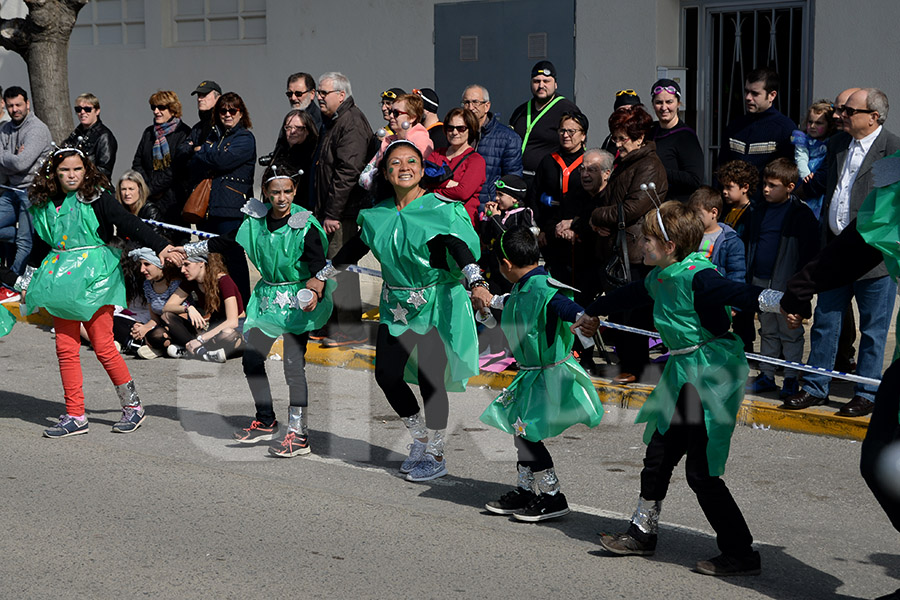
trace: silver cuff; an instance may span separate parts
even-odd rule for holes
[[[307,413],[307,407],[291,406],[289,408],[289,413],[288,430],[302,436],[308,436]]]
[[[435,457],[442,457],[444,453],[444,434],[445,430],[441,429],[437,429],[435,430],[431,430],[429,437],[429,441],[426,448],[426,453],[427,453]]]
[[[208,240],[199,241],[199,242],[184,244],[184,248],[187,258],[201,257],[205,257],[209,255],[208,244]]]
[[[784,294],[782,291],[771,289],[764,289],[760,294],[758,300],[760,312],[775,313],[781,313],[780,302]]]
[[[521,465],[517,465],[518,472],[517,479],[517,487],[531,492],[533,489],[535,478],[531,468]]]
[[[661,501],[655,501],[647,500],[639,496],[639,501],[631,520],[632,523],[645,534],[657,535],[658,531],[659,517],[661,510]]]
[[[471,263],[462,267],[462,271],[466,279],[468,286],[471,286],[474,282],[478,281],[483,280],[481,269],[477,263]]]
[[[414,439],[427,438],[427,429],[421,411],[409,417],[402,417],[401,420],[407,428]]]
[[[490,304],[490,308],[498,310],[504,310],[505,302],[509,295],[510,294],[504,294],[502,295],[494,295],[491,300]]]
[[[15,290],[21,292],[26,290],[29,285],[34,273],[36,269],[31,266],[27,266],[23,274],[18,277],[14,285]]]
[[[321,281],[325,281],[334,278],[339,272],[339,270],[335,268],[332,264],[328,263],[328,264],[317,273],[316,273],[315,277]]]
[[[133,379],[123,384],[115,386],[116,392],[122,407],[130,406],[133,407],[141,404]]]
[[[551,468],[544,471],[543,474],[537,483],[538,490],[541,494],[554,495],[560,491],[560,484],[555,472],[555,469]]]

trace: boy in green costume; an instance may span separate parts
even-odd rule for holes
[[[636,282],[597,299],[573,327],[581,327],[585,334],[592,334],[599,322],[594,316],[653,302],[654,323],[670,353],[660,381],[639,412],[635,422],[647,422],[644,439],[647,446],[641,477],[641,494],[628,531],[619,535],[602,535],[601,544],[612,553],[622,555],[651,555],[655,551],[660,510],[673,470],[682,457],[686,457],[686,477],[715,533],[722,555],[697,563],[696,571],[714,576],[760,574],[760,556],[752,547],[752,536],[739,508],[722,479],[748,371],[742,344],[730,330],[730,307],[776,313],[781,292],[726,280],[701,253],[695,252],[703,236],[703,222],[692,208],[676,202],[665,202],[658,210],[649,212],[643,225],[644,263],[655,267],[643,282]]]
[[[513,435],[518,454],[518,478],[516,488],[484,507],[493,514],[512,515],[517,520],[534,522],[563,516],[570,511],[555,472],[553,461],[542,440],[557,435],[578,422],[593,428],[599,424],[603,414],[602,405],[590,378],[574,357],[572,351],[574,335],[563,322],[574,322],[584,310],[570,298],[574,290],[552,279],[544,268],[539,266],[540,250],[535,234],[528,227],[518,226],[503,233],[498,242],[501,274],[514,285],[510,294],[494,297],[491,306],[504,309],[501,324],[520,368],[513,382],[491,403],[481,416],[483,422]]]

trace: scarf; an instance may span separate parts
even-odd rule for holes
[[[176,117],[161,125],[153,124],[155,138],[152,149],[153,167],[154,171],[158,171],[167,168],[171,165],[171,159],[170,152],[166,136],[173,132],[182,121]]]

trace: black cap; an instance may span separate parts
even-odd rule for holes
[[[394,101],[398,97],[406,94],[405,90],[397,87],[393,87],[381,93],[381,99],[384,100]]]
[[[616,93],[616,98],[614,104],[614,110],[629,105],[641,105],[642,103],[637,93],[631,89],[627,89],[625,90],[621,90]]]
[[[531,73],[531,78],[540,75],[551,77],[555,79],[557,75],[557,72],[552,62],[546,60],[540,61],[533,66]]]
[[[524,201],[527,190],[527,185],[522,177],[512,174],[506,174],[499,178],[495,184],[496,189],[514,198],[519,201]]]
[[[651,88],[651,97],[655,97],[659,92],[659,88],[672,88],[664,91],[672,92],[680,100],[682,96],[680,85],[675,81],[671,79],[663,78],[654,83]]]
[[[434,90],[430,88],[420,88],[413,91],[421,97],[425,105],[425,109],[431,112],[436,112],[439,108],[439,100],[438,96]]]
[[[192,95],[206,94],[212,91],[216,91],[217,93],[222,94],[222,90],[220,86],[215,81],[209,80],[205,80],[200,83],[197,87],[191,94]]]
[[[587,117],[583,113],[576,111],[563,113],[560,118],[560,122],[567,119],[575,120],[582,128],[586,136],[589,129],[589,121]]]

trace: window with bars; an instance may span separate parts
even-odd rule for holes
[[[266,0],[173,0],[173,42],[180,45],[195,45],[225,43],[234,43],[261,44],[266,42]]]
[[[120,46],[145,47],[144,0],[90,0],[79,13],[70,38],[70,45],[75,46]]]

